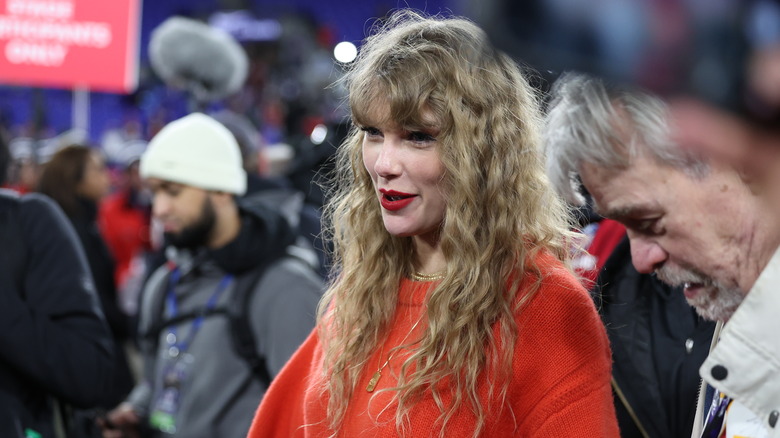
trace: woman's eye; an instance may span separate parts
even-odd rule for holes
[[[372,137],[377,136],[381,136],[381,132],[377,129],[372,127],[362,127],[361,130],[368,136]]]
[[[416,131],[418,132],[411,132],[407,135],[409,140],[417,143],[425,143],[434,142],[437,140],[433,135],[423,132]]]

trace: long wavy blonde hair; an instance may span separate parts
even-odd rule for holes
[[[408,10],[394,14],[365,41],[358,57],[345,76],[353,125],[367,123],[377,102],[389,104],[391,120],[402,126],[427,126],[431,122],[422,115],[432,113],[440,124],[437,146],[445,171],[440,185],[447,204],[439,240],[447,262],[446,278],[426,296],[427,322],[422,339],[411,347],[411,354],[404,363],[396,391],[396,424],[401,432],[416,397],[430,391],[441,410],[441,435],[452,416],[464,406],[476,416],[476,437],[485,426],[486,412],[478,397],[478,380],[488,365],[497,373],[498,381],[490,383],[492,393],[505,397],[510,377],[513,348],[518,333],[514,317],[533,291],[516,300],[518,284],[528,272],[540,273],[530,261],[537,250],[544,249],[566,261],[572,220],[545,177],[538,133],[541,121],[538,98],[515,63],[490,45],[484,32],[471,22],[460,18],[426,17]],[[335,436],[368,358],[375,352],[394,314],[400,278],[414,271],[416,260],[411,237],[393,237],[384,228],[376,193],[362,160],[363,132],[354,127],[338,151],[335,190],[325,212],[328,234],[334,245],[334,278],[320,306],[319,329],[324,351],[323,393],[328,393],[328,422]],[[445,404],[436,384],[448,378],[453,402]],[[500,340],[493,336],[494,325],[499,324]]]

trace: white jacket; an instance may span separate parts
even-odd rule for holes
[[[758,416],[766,428],[770,438],[780,438],[780,249],[778,249],[754,285],[730,320],[724,325],[719,341],[701,367],[700,374],[706,382],[745,406]],[[702,427],[698,421],[694,426],[694,433]],[[699,410],[704,409],[700,402]]]

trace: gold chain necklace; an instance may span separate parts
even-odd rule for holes
[[[418,272],[414,272],[410,274],[410,278],[415,281],[424,282],[444,279],[445,275],[444,271],[440,271],[432,274],[423,274]]]
[[[389,363],[399,349],[395,349],[390,352],[387,359],[377,370],[373,375],[368,384],[366,388],[367,392],[373,392],[376,387],[384,369]],[[399,344],[399,345],[403,345],[404,343],[419,324],[422,321],[423,317],[422,315],[415,323]],[[384,354],[382,353],[384,352],[380,353],[380,357]],[[384,345],[382,349],[383,351]]]

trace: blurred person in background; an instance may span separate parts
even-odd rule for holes
[[[36,143],[32,138],[24,137],[18,137],[11,140],[8,147],[10,152],[11,160],[10,166],[6,180],[3,186],[22,194],[30,192],[35,190],[37,186],[40,172]]]
[[[120,176],[117,189],[99,204],[98,221],[101,233],[116,262],[114,277],[120,300],[120,307],[129,315],[135,315],[142,285],[148,274],[148,267],[153,249],[150,231],[151,211],[151,201],[149,192],[144,186],[139,173],[140,157],[146,147],[146,142],[139,140],[124,143],[121,155],[114,160],[119,168]]]
[[[347,136],[350,124],[345,119],[337,123],[324,124],[314,129],[324,130],[324,137],[317,139],[313,135],[301,141],[296,149],[296,153],[288,171],[287,176],[294,187],[305,195],[305,202],[301,227],[301,233],[310,239],[320,258],[321,274],[325,276],[329,275],[331,262],[328,257],[332,252],[332,242],[323,238],[322,229],[322,211],[326,201],[326,194],[330,188],[335,176],[334,164],[337,147],[342,143]]]
[[[101,311],[86,258],[73,228],[57,205],[46,197],[38,194],[18,195],[8,191],[0,191],[0,308],[3,314],[0,318],[0,436],[12,438],[87,436],[84,430],[75,431],[70,408],[85,409],[106,405],[115,390],[115,347]],[[4,142],[0,137],[0,184],[4,183],[10,157]]]
[[[115,266],[114,261],[100,233],[97,222],[98,205],[109,192],[109,178],[102,154],[99,150],[81,145],[70,145],[58,150],[42,168],[38,189],[39,192],[52,198],[63,210],[73,226],[85,253],[103,311],[112,333],[115,345],[114,383],[106,398],[105,408],[113,407],[125,397],[133,387],[134,381],[124,349],[126,343],[134,338],[134,333],[128,316],[120,309],[114,277]]]
[[[231,111],[225,110],[213,115],[214,119],[220,122],[233,134],[240,148],[243,162],[243,166],[247,176],[247,186],[246,193],[242,196],[258,199],[263,198],[280,206],[285,205],[290,206],[290,215],[297,226],[299,234],[307,240],[305,246],[311,246],[317,258],[311,261],[322,278],[327,276],[325,249],[321,237],[321,205],[314,205],[308,201],[307,190],[302,187],[294,187],[285,172],[272,173],[268,148],[263,142],[261,135],[248,118]]]
[[[718,105],[694,95],[673,96],[668,99],[670,114],[672,134],[678,143],[696,153],[703,153],[712,158],[738,167],[742,173],[751,178],[754,187],[775,192],[771,202],[778,207],[778,216],[780,220],[780,4],[771,2],[755,2],[765,7],[756,9],[764,15],[755,19],[767,22],[761,28],[775,30],[762,32],[756,31],[754,47],[744,66],[745,78],[743,93],[744,107],[740,108]]]
[[[654,273],[667,284],[683,287],[684,296],[703,318],[720,321],[713,337],[718,341],[699,370],[704,382],[720,391],[701,390],[691,437],[716,438],[738,436],[754,438],[780,436],[780,355],[776,334],[780,329],[776,296],[780,258],[780,229],[777,225],[775,191],[738,163],[715,159],[690,146],[679,132],[680,122],[660,98],[635,89],[612,89],[596,78],[573,74],[563,77],[555,86],[547,123],[548,174],[559,191],[573,203],[581,203],[577,178],[592,196],[597,212],[627,226],[633,263],[639,273]],[[722,134],[737,147],[740,139],[721,126],[699,125]]]
[[[693,153],[703,154],[714,160],[736,167],[750,182],[754,190],[765,191],[771,204],[777,207],[777,216],[780,220],[780,127],[739,115],[729,110],[699,99],[687,96],[673,98],[668,101],[670,118],[673,122],[670,127],[672,136],[681,146]]]
[[[290,188],[290,183],[281,175],[270,175],[268,160],[264,151],[265,146],[259,131],[249,119],[237,113],[228,110],[224,110],[212,115],[215,119],[225,126],[234,136],[240,148],[243,162],[243,167],[247,175],[247,195],[264,190]]]
[[[145,286],[140,311],[141,351],[144,359],[143,376],[125,402],[113,409],[102,423],[104,437],[138,436],[196,438],[245,438],[254,412],[272,379],[313,328],[317,303],[321,295],[322,281],[308,265],[288,252],[296,236],[277,206],[264,204],[244,195],[247,184],[239,147],[232,133],[213,118],[201,113],[194,113],[169,123],[152,139],[140,162],[140,173],[152,192],[152,213],[165,232],[167,262],[154,272]]]
[[[426,18],[406,10],[395,14],[368,38],[346,78],[354,128],[339,149],[337,191],[329,204],[328,227],[333,237],[336,276],[320,305],[319,325],[278,376],[257,411],[249,437],[407,436],[488,437],[515,436],[552,437],[618,437],[618,431],[609,384],[610,364],[608,340],[591,298],[566,266],[573,237],[566,208],[547,183],[538,149],[540,115],[535,94],[514,62],[492,47],[483,31],[467,20],[455,18]]]

